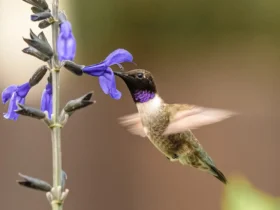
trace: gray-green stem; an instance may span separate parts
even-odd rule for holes
[[[58,19],[59,4],[59,0],[53,0],[52,11],[53,16],[56,21],[52,25],[52,42],[54,55],[52,59],[52,80],[53,102],[53,114],[52,121],[53,119],[52,134],[52,146],[53,168],[53,187],[56,188],[61,185],[62,164],[61,145],[61,129],[59,119],[59,114],[60,110],[59,105],[60,96],[59,98],[60,80],[59,75],[60,65],[58,60],[57,51],[57,41],[59,28]],[[63,203],[59,202],[60,201],[52,202],[52,210],[62,210]]]

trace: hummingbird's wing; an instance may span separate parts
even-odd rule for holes
[[[202,126],[219,122],[220,121],[224,120],[237,114],[233,112],[225,110],[219,109],[202,107],[189,105],[171,104],[170,103],[171,108],[173,105],[174,107],[170,109],[174,111],[169,114],[171,114],[170,119],[170,123],[166,129],[164,133],[165,135],[175,133],[183,132],[187,130],[195,129]]]
[[[138,135],[142,137],[145,137],[146,135],[143,128],[142,124],[141,119],[138,113],[133,114],[129,115],[120,118],[120,123],[124,126],[128,128],[128,131],[135,135]]]

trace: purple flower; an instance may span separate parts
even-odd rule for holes
[[[72,31],[71,23],[69,21],[65,20],[60,24],[60,31],[57,42],[58,59],[61,61],[66,60],[74,60],[74,59],[76,52],[76,41]]]
[[[105,94],[109,94],[113,99],[120,99],[121,97],[121,92],[116,89],[116,85],[114,73],[110,67],[111,66],[115,64],[119,65],[120,63],[127,62],[131,62],[133,61],[133,57],[127,50],[121,49],[117,49],[107,56],[107,58],[103,61],[97,64],[87,66],[83,68],[83,72],[92,76],[96,76],[99,77],[99,82],[102,89]]]
[[[10,86],[5,89],[2,93],[2,101],[5,105],[8,101],[10,101],[8,111],[7,113],[4,113],[4,118],[12,120],[17,120],[18,118],[18,114],[14,111],[17,110],[17,103],[24,104],[25,104],[25,98],[31,88],[30,84],[28,82],[19,86],[13,85]]]
[[[44,111],[48,111],[49,120],[51,118],[52,112],[52,87],[51,83],[48,83],[42,94],[41,101],[41,110]]]

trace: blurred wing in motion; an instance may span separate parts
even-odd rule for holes
[[[138,136],[144,137],[146,136],[144,131],[140,117],[138,113],[133,114],[129,115],[120,118],[120,124],[124,125],[123,126],[127,127],[128,131],[135,135],[140,135]]]
[[[171,120],[169,125],[166,129],[164,133],[165,135],[175,133],[183,132],[190,129],[195,129],[205,125],[216,123],[238,114],[233,112],[225,110],[219,109],[201,107],[195,106],[191,106],[193,107],[185,106],[188,107],[184,110],[181,110],[177,112],[172,116],[171,115]]]

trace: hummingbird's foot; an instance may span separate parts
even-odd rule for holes
[[[171,162],[175,162],[179,160],[177,159],[172,159],[168,158]]]
[[[172,154],[172,157],[168,157],[166,156],[167,159],[172,162],[178,161],[178,157],[179,158],[177,154]]]
[[[180,157],[176,154],[173,154],[172,157],[172,159],[178,159]]]

